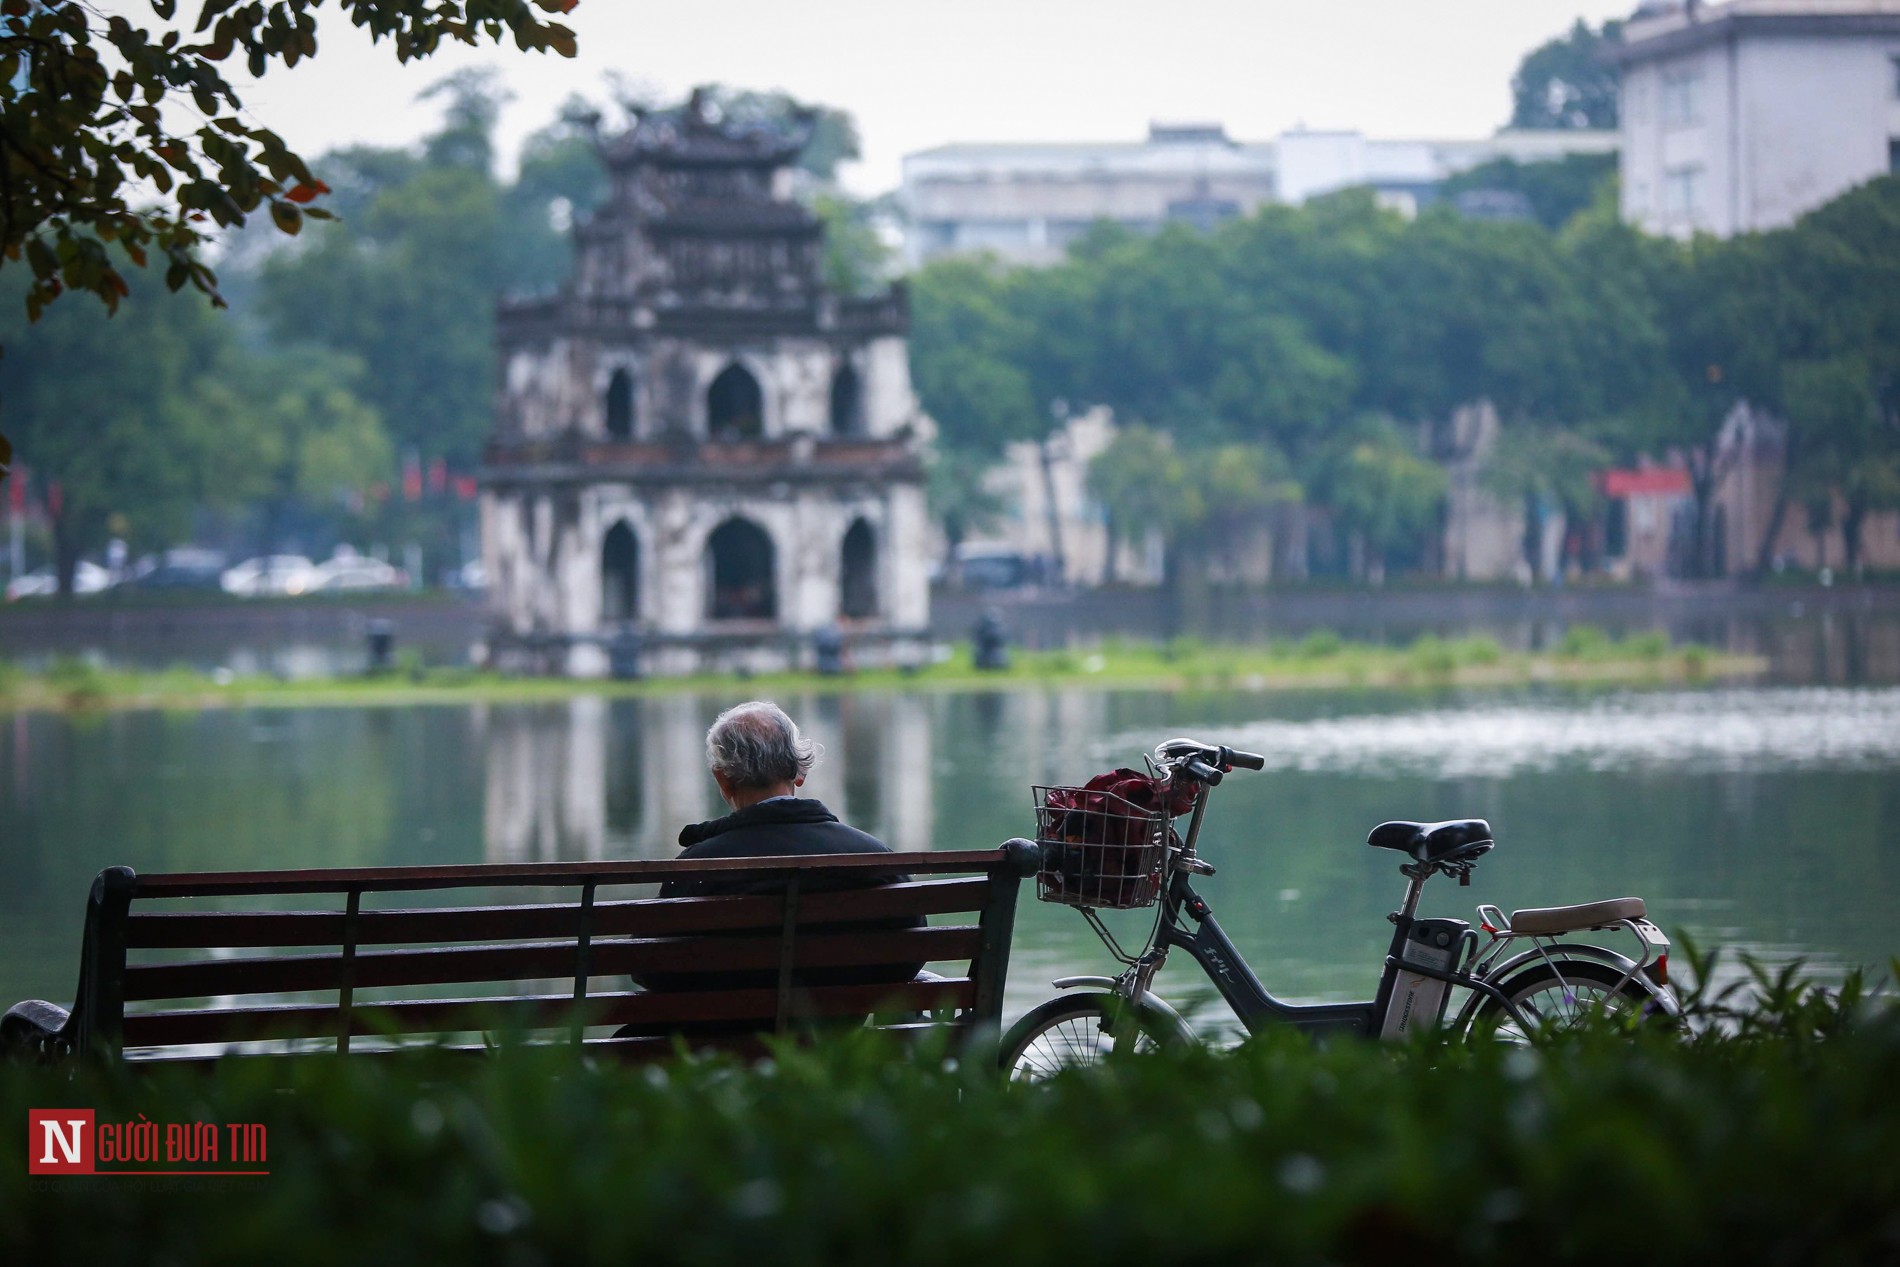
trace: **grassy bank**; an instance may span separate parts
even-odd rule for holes
[[[583,1067],[564,1051],[503,1051],[493,1059],[303,1058],[286,1092],[238,1067],[186,1078],[0,1068],[0,1115],[20,1127],[30,1106],[91,1107],[98,1123],[261,1123],[269,1176],[238,1179],[31,1178],[17,1159],[0,1166],[0,1252],[10,1261],[248,1263],[277,1260],[358,1262],[929,1264],[1229,1262],[1319,1263],[1894,1262],[1899,1255],[1900,1027],[1893,1014],[1809,994],[1775,1020],[1685,1042],[1599,1033],[1547,1049],[1392,1047],[1274,1035],[1229,1052],[1153,1056],[1032,1088],[1004,1086],[986,1069],[840,1044],[752,1068],[689,1061],[644,1069]]]
[[[414,661],[382,675],[289,680],[260,676],[210,675],[187,669],[148,671],[104,669],[76,660],[61,661],[39,674],[0,664],[0,711],[123,708],[199,709],[229,706],[358,706],[564,699],[580,693],[631,696],[690,691],[731,694],[743,681],[745,690],[990,690],[1024,686],[1089,686],[1106,689],[1286,690],[1291,689],[1517,684],[1541,681],[1623,683],[1686,681],[1753,675],[1766,667],[1759,658],[1722,654],[1697,645],[1672,646],[1662,634],[1642,634],[1618,641],[1589,626],[1572,626],[1559,647],[1540,653],[1511,652],[1485,636],[1447,640],[1426,636],[1403,648],[1351,643],[1329,633],[1314,633],[1301,641],[1241,646],[1177,639],[1158,644],[1107,639],[1096,649],[1037,651],[1012,648],[1008,669],[988,672],[974,668],[967,645],[955,646],[944,661],[911,671],[879,669],[828,677],[806,672],[740,677],[728,674],[620,682],[513,677],[464,668],[429,667]]]

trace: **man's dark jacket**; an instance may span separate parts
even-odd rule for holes
[[[813,799],[775,798],[710,821],[690,825],[680,830],[681,859],[810,856],[891,852],[879,839],[840,822],[823,804]],[[660,897],[781,893],[786,888],[786,874],[715,875],[663,883]],[[801,970],[793,975],[798,984],[807,986],[898,983],[912,979],[923,966],[919,962],[862,967]],[[647,989],[772,988],[778,979],[775,972],[651,974],[639,980]],[[831,891],[907,882],[910,876],[894,871],[871,870],[829,875],[807,875],[801,879],[801,892]],[[800,936],[836,931],[871,931],[921,927],[927,922],[921,917],[898,917],[837,925],[804,925]],[[777,931],[753,935],[777,937]]]
[[[891,852],[879,839],[840,822],[819,800],[785,797],[764,801],[718,819],[689,825],[679,832],[682,860],[776,856],[811,856]],[[661,897],[719,894],[778,893],[786,887],[783,874],[774,876],[708,876],[693,880],[668,881],[661,888]],[[814,882],[804,891],[875,886],[908,880],[902,874],[872,871],[844,877],[812,877]]]

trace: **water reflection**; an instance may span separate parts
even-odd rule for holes
[[[1031,783],[1077,782],[1182,732],[1259,749],[1271,758],[1267,772],[1230,777],[1209,813],[1207,853],[1221,870],[1203,889],[1274,989],[1297,999],[1353,997],[1372,988],[1400,885],[1392,857],[1363,847],[1366,829],[1385,818],[1489,817],[1501,842],[1468,891],[1448,884],[1427,892],[1427,913],[1466,916],[1480,899],[1512,908],[1641,893],[1664,926],[1771,955],[1879,965],[1900,948],[1892,917],[1900,897],[1900,690],[1816,689],[1275,694],[1110,692],[1074,689],[974,693],[781,695],[778,700],[826,749],[807,789],[852,823],[903,849],[983,848],[1031,829]],[[88,883],[107,864],[162,871],[672,856],[679,827],[718,812],[702,746],[707,725],[737,694],[517,705],[9,716],[0,732],[0,996],[70,996]],[[1073,911],[1024,902],[1009,995],[1012,1010],[1047,994],[1049,977],[1111,966]]]
[[[507,862],[672,856],[680,827],[723,813],[706,770],[704,735],[721,704],[695,696],[679,695],[629,701],[582,697],[551,706],[473,709],[473,722],[485,766],[483,853],[488,861]],[[902,850],[930,849],[934,832],[933,739],[928,702],[916,696],[867,694],[791,697],[782,702],[824,752],[803,789],[845,819]]]

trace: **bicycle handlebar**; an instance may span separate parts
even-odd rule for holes
[[[1223,747],[1221,750],[1222,764],[1257,771],[1264,769],[1267,760],[1263,755],[1230,749]]]
[[[1198,758],[1191,757],[1184,762],[1181,768],[1191,777],[1210,786],[1218,786],[1224,776],[1220,770],[1205,763]]]

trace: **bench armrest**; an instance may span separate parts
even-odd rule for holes
[[[0,1019],[0,1059],[49,1063],[63,1054],[65,1034],[71,1019],[68,1010],[42,1000],[26,1000],[11,1007]]]

